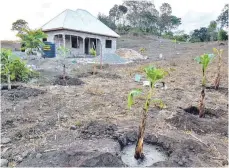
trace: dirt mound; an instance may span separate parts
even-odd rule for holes
[[[119,157],[107,152],[106,153],[96,152],[89,152],[69,150],[64,150],[66,151],[60,151],[48,152],[43,154],[42,153],[40,158],[37,157],[37,154],[34,154],[29,158],[21,163],[20,162],[20,167],[25,167],[30,166],[37,167],[89,167],[120,167],[125,166]]]
[[[95,137],[99,138],[104,137],[108,137],[112,138],[114,133],[117,129],[117,126],[113,124],[114,125],[104,124],[106,123],[102,123],[95,121],[93,121],[84,126],[81,130],[81,137],[86,139]]]
[[[227,118],[216,118],[215,116],[220,116],[220,113],[225,113],[224,111],[220,110],[215,110],[216,115],[213,117],[213,109],[212,111],[208,110],[208,112],[211,115],[205,118],[199,118],[198,113],[197,114],[197,115],[189,113],[189,111],[179,110],[176,115],[169,119],[167,119],[165,120],[171,123],[178,128],[185,131],[191,131],[191,130],[199,134],[215,133],[219,133],[223,135],[224,136],[228,136],[228,123]]]
[[[65,77],[65,81],[63,78],[63,76],[57,76],[54,82],[53,81],[53,85],[61,85],[65,86],[70,85],[80,85],[85,83],[81,80],[77,78],[73,78],[68,76]]]
[[[22,99],[27,99],[32,96],[38,96],[40,94],[44,94],[45,92],[45,91],[34,88],[31,88],[20,86],[16,87],[14,88],[16,89],[6,90],[2,90],[1,92],[1,96],[2,96],[8,100],[15,101]]]
[[[116,54],[123,58],[130,60],[134,60],[147,59],[147,57],[142,55],[136,51],[132,49],[122,48],[116,50]]]

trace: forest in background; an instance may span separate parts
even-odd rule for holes
[[[128,34],[132,34],[135,36],[142,34],[148,34],[160,36],[166,38],[175,40],[180,41],[201,42],[223,40],[227,40],[228,38],[227,32],[223,29],[228,27],[228,4],[225,5],[221,13],[216,20],[212,20],[207,27],[201,27],[196,29],[192,31],[188,34],[181,30],[177,30],[182,23],[182,19],[172,14],[172,9],[171,5],[167,3],[163,3],[160,7],[159,12],[155,7],[155,5],[148,1],[133,1],[125,1],[122,5],[115,4],[109,11],[109,16],[99,13],[98,15],[98,19],[120,35]]]

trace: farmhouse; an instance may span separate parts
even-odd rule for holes
[[[67,9],[55,17],[47,23],[41,27],[44,32],[48,35],[47,39],[43,39],[46,41],[55,43],[56,48],[62,45],[70,49],[70,53],[72,56],[79,57],[89,55],[89,50],[93,47],[96,51],[97,55],[111,53],[115,53],[116,47],[116,39],[120,36],[112,30],[91,14],[85,10],[81,9],[78,9],[75,11]]]

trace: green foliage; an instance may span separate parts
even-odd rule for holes
[[[128,95],[128,106],[129,110],[134,103],[134,97],[135,97],[141,94],[142,92],[142,90],[140,89],[135,89],[131,91]]]
[[[162,69],[159,69],[153,66],[149,66],[145,68],[144,69],[145,73],[147,78],[150,82],[151,83],[149,92],[148,93],[148,97],[147,95],[146,102],[144,108],[147,112],[148,111],[149,105],[151,101],[153,101],[157,107],[158,106],[160,108],[164,108],[166,107],[162,101],[157,99],[154,100],[151,100],[152,94],[152,89],[154,88],[154,84],[158,81],[164,78],[168,73]],[[134,97],[138,96],[138,95],[142,94],[142,90],[140,89],[133,89],[128,95],[128,108],[132,108],[131,107],[134,103]]]
[[[228,36],[227,32],[222,29],[218,32],[218,40],[223,41],[224,41],[228,40]]]
[[[117,27],[113,20],[108,16],[104,15],[100,13],[99,12],[97,19],[98,17],[98,21],[99,20],[111,29],[115,31],[115,30]]]
[[[1,80],[6,83],[8,74],[10,75],[10,80],[13,81],[21,81],[25,82],[29,80],[29,79],[38,75],[38,73],[31,70],[32,69],[27,68],[26,63],[21,60],[22,59],[13,55],[11,50],[5,49],[1,49]]]
[[[70,53],[70,49],[67,48],[63,46],[60,46],[57,50],[58,55],[59,55],[65,59],[68,55]]]
[[[217,22],[221,23],[220,24],[221,29],[222,28],[226,27],[224,28],[228,28],[228,16],[229,4],[226,4],[223,9],[222,12],[218,17]]]
[[[94,56],[96,56],[96,50],[92,48],[89,50],[89,53]]]
[[[139,49],[140,53],[143,54],[146,52],[146,48],[143,47]]]
[[[21,44],[22,43],[24,47],[22,48],[23,50],[28,49],[32,50],[33,49],[38,49],[36,50],[41,51],[42,47],[45,45],[42,40],[43,38],[47,38],[47,35],[40,29],[36,30],[32,30],[24,28],[22,29],[22,34],[17,34],[17,38],[18,36],[21,40]]]
[[[158,81],[164,78],[164,77],[169,73],[163,70],[164,69],[159,69],[153,66],[149,66],[144,69],[148,80],[150,81],[152,86],[151,86],[152,88],[154,84]]]
[[[21,19],[20,19],[16,20],[16,21],[12,23],[12,27],[11,30],[16,31],[18,31],[19,34],[22,33],[23,29],[28,28],[28,24],[25,20]]]
[[[205,27],[203,27],[199,29],[195,29],[191,36],[191,42],[201,42],[210,41],[210,36],[207,28]]]
[[[183,35],[175,35],[174,38],[175,39],[178,41],[182,42],[186,42],[189,38],[189,35],[185,34],[181,34]]]
[[[202,70],[203,74],[202,85],[205,86],[206,84],[206,70],[209,64],[213,60],[214,56],[214,54],[204,54],[200,56],[197,56],[194,60],[198,63],[202,65]]]

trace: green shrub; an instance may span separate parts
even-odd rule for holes
[[[96,50],[92,48],[89,50],[89,53],[94,56],[96,56]]]
[[[11,50],[5,49],[1,49],[1,81],[3,82],[7,82],[7,78],[8,72],[10,75],[10,80],[13,81],[21,81],[25,82],[29,80],[30,78],[38,76],[40,74],[37,72],[33,71],[26,66],[26,63],[21,60],[22,59],[13,55]]]
[[[226,31],[222,30],[221,29],[218,33],[218,40],[223,41],[229,40],[228,39],[228,35]]]

